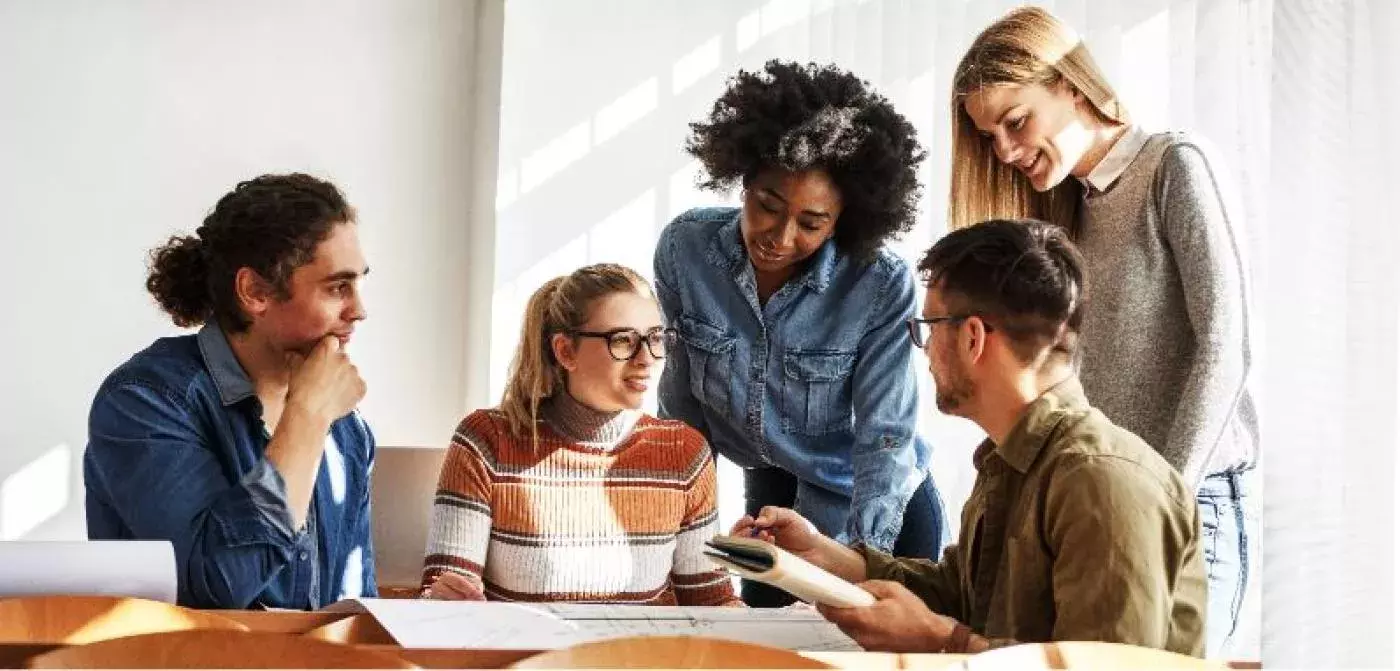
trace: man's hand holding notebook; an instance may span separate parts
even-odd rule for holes
[[[761,581],[787,591],[807,601],[838,607],[868,606],[874,601],[868,592],[852,584],[865,578],[865,561],[861,554],[823,535],[808,521],[790,509],[765,506],[756,517],[744,516],[735,524],[730,535],[717,537],[708,543],[711,549],[706,552],[713,560],[745,578]]]
[[[712,560],[745,578],[762,582],[784,590],[805,601],[840,607],[860,607],[874,605],[875,599],[870,593],[785,550],[763,540],[733,536],[718,536],[707,542],[709,549],[704,551]]]

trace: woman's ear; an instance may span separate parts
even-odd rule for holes
[[[571,372],[577,368],[577,353],[574,339],[567,334],[556,333],[551,336],[550,345],[554,358],[563,370]]]

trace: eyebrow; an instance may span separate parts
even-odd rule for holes
[[[1019,105],[1011,105],[999,115],[995,123],[996,125],[1000,125],[1002,122],[1011,112],[1019,107]]]
[[[804,209],[802,213],[810,216],[830,219],[831,215],[827,212],[809,209]],[[760,191],[787,204],[789,203],[783,196],[771,188],[763,187]]]
[[[606,327],[595,329],[602,332],[629,330],[636,330],[644,333],[648,331],[661,328],[665,328],[663,324],[655,324],[655,325],[643,327],[629,326],[620,326]]]
[[[345,270],[338,271],[327,276],[321,281],[324,283],[333,283],[343,281],[350,281],[360,278],[369,274],[370,270],[367,266],[363,271]]]

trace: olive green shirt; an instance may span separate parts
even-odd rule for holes
[[[1203,656],[1206,578],[1200,538],[1200,518],[1195,499],[1177,472],[1150,446],[1088,405],[1078,380],[1072,377],[1035,400],[1001,446],[985,441],[973,455],[978,475],[963,514],[958,543],[946,549],[942,561],[896,558],[873,549],[860,547],[868,563],[868,578],[899,581],[924,600],[933,611],[955,618],[996,644],[1073,640],[1120,642]]]

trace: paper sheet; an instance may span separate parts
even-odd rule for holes
[[[814,610],[784,608],[772,609],[684,606],[650,606],[571,604],[537,604],[532,607],[545,609],[578,625],[584,638],[594,640],[626,636],[661,635],[689,635],[728,639],[800,651],[861,651],[856,643]]]
[[[370,613],[401,646],[409,648],[459,648],[536,650],[566,647],[584,641],[577,626],[547,611],[511,603],[448,601],[413,599],[365,599],[338,602],[324,609],[331,611],[362,611]]]
[[[0,597],[63,594],[129,596],[174,603],[177,595],[177,579],[173,545],[166,541],[0,541]]]
[[[665,635],[689,635],[728,639],[802,651],[860,651],[859,646],[815,611],[802,609],[754,609],[711,607],[651,606],[575,604],[522,604],[491,602],[456,602],[421,600],[358,599],[332,605],[326,610],[370,612],[403,647],[427,648],[552,649],[589,641],[628,636]]]

